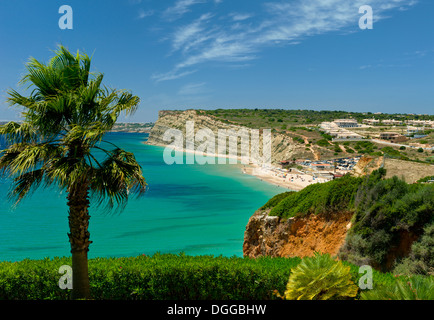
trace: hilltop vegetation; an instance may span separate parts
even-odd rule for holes
[[[314,125],[326,121],[332,121],[336,119],[348,118],[352,118],[357,120],[361,123],[363,119],[375,117],[377,119],[383,120],[388,119],[393,119],[402,121],[409,120],[434,120],[434,115],[428,115],[394,114],[374,114],[370,112],[363,113],[359,112],[335,111],[321,110],[323,111],[305,110],[264,109],[229,109],[201,110],[205,113],[216,117],[223,121],[234,122],[248,127],[257,128],[273,128],[278,129],[285,125],[289,128],[291,126],[305,126]]]
[[[354,210],[354,197],[363,179],[349,176],[345,176],[340,179],[321,184],[313,184],[295,193],[286,193],[285,197],[278,195],[271,199],[264,207],[269,207],[273,204],[275,204],[270,212],[269,216],[278,216],[285,219],[292,217],[309,214],[328,213],[332,214],[337,211],[350,210]]]

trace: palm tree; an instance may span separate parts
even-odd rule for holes
[[[121,113],[130,114],[135,111],[139,103],[139,98],[124,90],[113,90],[102,86],[103,74],[90,72],[91,58],[79,52],[74,56],[65,47],[59,46],[47,64],[42,63],[31,57],[26,66],[27,72],[21,80],[19,84],[27,84],[29,89],[33,89],[27,98],[11,88],[8,92],[8,101],[10,105],[22,108],[22,123],[10,122],[0,128],[0,133],[5,136],[10,146],[0,153],[0,174],[10,176],[13,180],[13,186],[9,196],[17,202],[40,186],[56,185],[62,190],[66,190],[69,210],[69,239],[72,257],[73,287],[71,297],[75,299],[90,298],[88,267],[89,233],[88,228],[90,199],[96,199],[101,206],[105,201],[108,209],[117,208],[122,210],[125,206],[130,194],[143,195],[147,186],[140,167],[133,154],[103,140],[104,134],[112,128]],[[109,143],[110,150],[102,147]]]

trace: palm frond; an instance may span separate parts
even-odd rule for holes
[[[114,207],[115,203],[122,209],[126,203],[130,194],[134,194],[139,197],[145,193],[147,185],[144,176],[143,178],[141,166],[137,162],[133,154],[120,149],[116,149],[108,153],[110,155],[101,163],[101,167],[93,170],[92,179],[90,186],[93,196],[97,198],[100,204],[106,199],[108,200],[107,207],[111,209]]]
[[[0,127],[0,135],[3,135],[9,143],[22,143],[26,142],[29,143],[38,141],[39,138],[37,128],[30,124],[25,122],[20,124],[16,122],[8,122],[8,123]]]
[[[40,186],[44,179],[45,173],[44,169],[38,169],[28,172],[24,173],[15,177],[14,182],[13,189],[9,193],[9,198],[15,199],[14,207],[26,196],[30,193],[35,190]],[[49,184],[47,179],[46,185]]]
[[[12,145],[8,148],[2,151],[2,156],[0,159],[0,169],[7,170],[10,175],[21,175],[26,172],[34,170],[39,166],[61,156],[65,153],[64,147],[50,143],[39,143],[37,144],[21,143]]]

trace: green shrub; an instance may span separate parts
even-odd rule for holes
[[[354,197],[359,185],[362,181],[362,178],[357,178],[349,176],[343,176],[345,177],[324,183],[310,185],[298,192],[290,194],[282,200],[271,210],[270,215],[273,216],[279,216],[283,218],[289,218],[299,215],[303,215],[311,213],[331,213],[340,210],[353,210]]]
[[[434,220],[434,185],[414,184],[408,184],[396,177],[389,179],[381,180],[381,174],[376,173],[365,179],[358,190],[355,199],[355,214],[353,218],[353,226],[347,234],[346,242],[339,252],[340,258],[356,264],[362,261],[388,272],[393,265],[393,257],[389,255],[391,248],[399,246],[403,233],[421,234],[422,227]]]
[[[322,147],[325,147],[330,146],[330,145],[327,139],[322,139],[316,142],[317,144],[318,145]]]
[[[300,262],[301,258],[279,258],[263,257],[254,259],[234,257],[193,256],[168,254],[154,254],[156,255],[121,258],[95,258],[89,260],[89,271],[92,299],[99,300],[218,300],[226,299],[237,300],[261,300],[274,299],[273,290],[284,292],[291,272]],[[62,265],[71,265],[71,258],[53,258],[55,259],[32,260],[27,259],[19,262],[0,262],[0,300],[16,300],[41,299],[64,300],[69,299],[70,291],[60,289],[58,283],[61,276],[58,271]],[[383,273],[373,270],[373,280],[375,285],[390,285],[394,283],[395,279],[391,273]],[[343,265],[350,268],[351,278],[354,283],[358,283],[360,276],[358,266],[343,261]]]
[[[404,160],[409,160],[409,158],[402,154],[397,150],[391,147],[385,147],[380,150],[389,157]],[[404,149],[399,148],[402,150],[406,149],[405,148],[404,146]]]
[[[355,151],[351,148],[347,146],[346,145],[345,149],[347,153],[354,153]]]
[[[315,253],[314,257],[307,257],[303,258],[300,264],[292,270],[287,285],[284,298],[288,300],[326,300],[348,298],[354,298],[358,292],[358,288],[351,279],[350,267],[343,265],[342,262],[333,260],[329,254],[323,254]]]
[[[399,279],[390,285],[385,285],[383,284],[378,286],[372,290],[367,290],[361,293],[361,300],[434,300],[434,277],[429,277],[415,276],[407,279]]]
[[[428,176],[423,178],[422,178],[417,181],[417,183],[422,183],[427,182],[431,180],[434,180],[434,176]]]
[[[231,257],[193,256],[166,254],[156,254],[150,257],[144,256],[125,258],[97,258],[89,260],[89,273],[92,299],[101,300],[130,300],[135,299],[158,300],[191,300],[250,299],[263,300],[276,298],[272,294],[274,289],[284,290],[291,269],[300,262],[300,258],[259,258],[255,259]],[[69,298],[69,290],[61,290],[58,285],[59,280],[62,275],[57,272],[61,265],[71,265],[71,260],[67,258],[56,258],[40,260],[26,260],[19,262],[0,262],[0,300],[33,299],[57,299],[64,300]]]
[[[327,140],[331,141],[333,138],[331,135],[324,133],[320,135],[322,136],[322,137]]]
[[[409,257],[406,258],[397,265],[394,270],[394,273],[400,274],[411,275],[430,275],[434,276],[434,222],[424,228],[424,232],[421,238],[417,242],[413,243]]]
[[[275,207],[278,204],[284,199],[290,195],[294,193],[294,191],[289,191],[287,192],[286,192],[278,194],[270,199],[267,203],[260,208],[260,210],[264,210],[266,209]]]

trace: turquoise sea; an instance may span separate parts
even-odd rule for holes
[[[106,139],[135,154],[142,167],[149,189],[144,197],[131,199],[122,213],[105,213],[97,207],[90,206],[90,237],[93,242],[90,246],[89,257],[95,257],[151,255],[157,252],[166,253],[177,253],[184,252],[189,255],[242,256],[242,247],[245,228],[250,216],[271,197],[288,190],[262,181],[241,171],[241,165],[166,165],[163,160],[163,148],[142,144],[147,139],[147,134],[123,133],[109,133]],[[69,256],[68,227],[66,195],[55,188],[39,189],[29,197],[23,200],[16,209],[12,209],[12,203],[6,198],[10,184],[8,179],[1,179],[0,184],[0,260],[17,261],[27,258],[38,259],[46,257]]]

